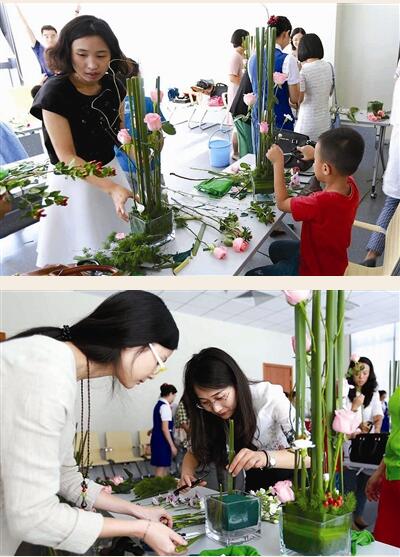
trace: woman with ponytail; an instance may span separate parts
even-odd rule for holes
[[[117,293],[103,301],[90,315],[73,324],[60,327],[38,327],[22,332],[1,344],[0,377],[1,391],[0,402],[1,438],[0,485],[0,555],[14,555],[22,541],[79,554],[85,554],[97,539],[126,536],[142,538],[158,555],[174,555],[176,545],[185,543],[182,537],[172,531],[172,517],[161,508],[147,509],[107,493],[102,486],[88,479],[90,461],[90,386],[99,377],[112,376],[128,390],[154,376],[165,367],[164,363],[178,346],[179,332],[172,316],[162,300],[151,293],[140,291],[126,291]],[[82,417],[80,427],[82,438],[85,429],[88,442],[84,443],[80,463],[75,461],[73,451],[77,381],[81,381]],[[109,518],[94,510],[103,510],[132,516],[139,520]],[[60,502],[59,495],[74,506]]]

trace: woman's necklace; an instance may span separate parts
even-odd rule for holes
[[[83,378],[81,381],[81,432],[82,448],[80,461],[79,465],[83,480],[81,484],[81,495],[82,499],[80,508],[85,509],[87,506],[86,498],[88,486],[87,480],[90,463],[90,413],[91,409],[90,402],[90,373],[89,358],[86,359],[87,365],[87,414],[86,443],[84,440],[83,430],[84,414],[84,389]],[[85,446],[86,448],[86,465],[85,462]]]

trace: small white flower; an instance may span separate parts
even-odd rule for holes
[[[137,203],[136,205],[137,211],[141,214],[145,210],[145,206],[141,205],[143,204]]]
[[[323,479],[325,482],[329,482],[330,477],[329,474],[330,473],[324,473],[323,475]]]
[[[311,440],[307,439],[298,439],[293,442],[293,447],[295,450],[299,450],[311,448],[315,447]]]
[[[286,120],[288,120],[292,122],[293,121],[293,117],[292,116],[288,114],[284,114],[285,121]]]

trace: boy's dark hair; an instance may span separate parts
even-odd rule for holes
[[[41,33],[42,35],[44,31],[54,31],[56,34],[57,32],[56,28],[50,25],[45,25],[41,27]]]
[[[82,37],[95,36],[101,37],[107,45],[110,51],[111,57],[110,67],[113,71],[127,74],[130,67],[126,57],[121,50],[117,38],[106,21],[90,15],[85,15],[74,18],[61,29],[57,44],[53,47],[46,50],[45,56],[48,67],[52,70],[57,72],[69,74],[73,72],[71,46],[74,41]]]
[[[287,31],[291,32],[292,30],[292,26],[288,18],[284,16],[272,16],[268,21],[268,25],[271,27],[276,27],[276,37],[279,37],[283,32]]]
[[[242,46],[243,41],[244,37],[248,36],[249,32],[243,29],[238,29],[233,32],[231,39],[231,42],[234,48],[236,48]]]
[[[341,176],[350,176],[356,171],[363,157],[365,145],[363,138],[358,132],[348,126],[329,130],[321,134],[318,140],[320,147],[321,159],[334,167]]]
[[[177,392],[177,390],[174,385],[165,383],[161,385],[160,390],[160,396],[163,397],[167,396],[170,394],[176,394]]]
[[[37,85],[33,86],[30,92],[30,93],[33,99],[36,95],[41,88],[41,85]]]
[[[304,35],[301,40],[298,47],[298,61],[303,62],[309,58],[315,58],[322,59],[324,56],[324,50],[323,45],[320,39],[317,35],[313,33],[309,33]]]

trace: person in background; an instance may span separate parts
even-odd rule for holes
[[[175,460],[176,460],[178,472],[180,472],[182,462],[187,450],[190,436],[190,424],[184,401],[183,397],[182,397],[177,407],[174,418],[175,442],[178,449],[178,454]]]
[[[299,106],[294,131],[308,136],[311,140],[316,142],[322,133],[330,129],[331,125],[331,120],[329,102],[329,98],[333,91],[333,69],[331,65],[323,59],[324,55],[324,49],[320,38],[314,33],[304,35],[299,44],[298,51],[298,58],[302,65],[300,73],[300,85]]]
[[[160,477],[168,475],[171,464],[172,457],[176,457],[178,451],[173,440],[173,421],[171,404],[172,404],[178,390],[172,385],[165,383],[160,387],[160,399],[156,404],[153,411],[153,425],[151,437],[151,465],[155,467],[155,475]]]
[[[243,29],[236,29],[232,35],[231,39],[231,43],[235,51],[231,55],[228,72],[228,104],[227,108],[230,119],[228,123],[232,124],[233,121],[229,111],[238,90],[240,82],[242,78],[244,67],[244,54],[243,41],[245,37],[249,35],[249,32]],[[238,138],[235,130],[233,130],[232,137],[232,144],[233,150],[232,157],[235,161],[239,158],[238,145]]]
[[[400,202],[400,60],[399,60],[395,76],[395,81],[390,119],[392,130],[390,142],[388,159],[385,172],[383,178],[383,184],[382,189],[385,195],[385,202],[376,224],[386,230]],[[364,266],[375,267],[378,257],[384,252],[385,240],[385,235],[379,232],[373,232],[366,247],[367,251],[366,257],[362,263]]]
[[[392,422],[392,429],[387,442],[384,457],[377,470],[372,474],[367,483],[365,493],[369,501],[379,501],[378,508],[377,517],[373,534],[377,541],[400,548],[399,508],[400,494],[400,387],[398,387],[389,400],[389,410]]]
[[[15,133],[6,122],[0,121],[0,164],[7,164],[24,159],[28,158],[28,154],[20,141]]]
[[[183,460],[180,485],[190,485],[196,479],[195,472],[198,467],[215,466],[217,477],[217,485],[209,487],[218,488],[218,483],[224,483],[228,461],[226,448],[229,419],[234,419],[235,429],[235,459],[230,463],[229,470],[236,479],[238,489],[243,480],[243,471],[246,475],[246,491],[274,485],[278,481],[293,477],[294,454],[286,450],[292,442],[295,411],[286,397],[281,386],[265,382],[254,382],[249,380],[234,359],[222,349],[211,347],[202,350],[186,363],[184,375],[184,398],[189,416],[191,429],[190,446]]]
[[[385,390],[379,390],[379,395],[383,413],[383,419],[381,428],[381,432],[389,433],[390,429],[390,421],[388,408],[388,404],[386,400],[387,396],[387,394]]]
[[[54,71],[48,67],[45,57],[46,50],[55,46],[58,38],[58,34],[56,28],[51,25],[43,25],[41,28],[41,41],[39,42],[35,36],[27,20],[17,4],[16,8],[19,16],[25,28],[27,34],[31,42],[31,47],[40,65],[42,76],[43,76],[42,83],[49,77],[54,76]],[[76,16],[80,15],[80,5],[76,4],[74,15]]]
[[[292,31],[290,35],[291,43],[291,54],[296,58],[298,58],[298,47],[300,42],[302,38],[306,33],[306,31],[301,27],[297,27],[292,30]],[[299,65],[299,70],[300,68],[300,63]]]
[[[354,437],[361,433],[379,433],[381,429],[383,414],[378,392],[377,389],[377,381],[372,362],[369,358],[362,356],[357,361],[351,360],[349,369],[352,370],[352,375],[348,379],[349,391],[344,403],[344,407],[358,414],[359,421],[359,426]],[[356,508],[353,514],[353,522],[356,529],[360,530],[364,529],[368,526],[363,517],[363,513],[366,501],[365,488],[370,475],[372,472],[367,466],[362,470],[348,466],[344,472],[344,480],[345,492],[354,491],[356,496],[357,503]],[[349,442],[344,447],[346,453],[349,449]]]

